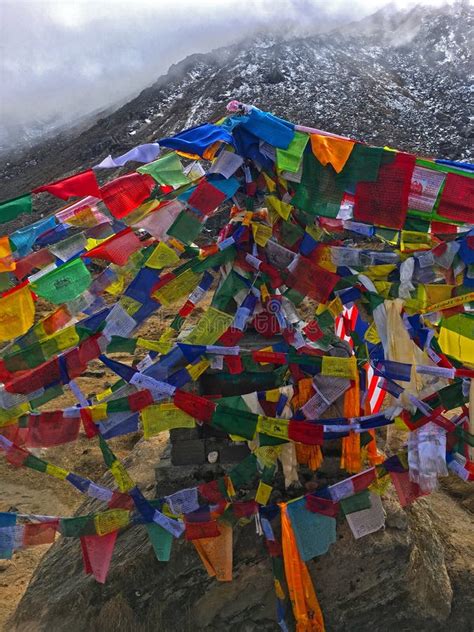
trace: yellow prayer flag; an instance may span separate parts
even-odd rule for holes
[[[19,289],[10,292],[0,298],[0,342],[7,341],[22,335],[28,331],[33,324],[35,312],[35,307],[30,288],[26,285]]]
[[[207,345],[211,345],[215,343],[230,326],[233,321],[233,315],[228,314],[217,309],[211,306],[200,319],[192,331],[183,342],[188,344]]]
[[[195,381],[205,372],[210,365],[210,361],[203,359],[195,364],[190,364],[185,367],[191,377],[192,380]]]
[[[56,478],[63,480],[65,480],[68,474],[68,472],[62,468],[61,468],[50,463],[47,463],[46,469],[46,473]]]
[[[267,504],[273,489],[270,485],[267,484],[260,480],[255,497],[255,501],[261,505],[265,505]]]
[[[350,358],[345,358],[326,356],[322,356],[322,367],[321,374],[323,375],[346,378],[352,380],[357,379],[357,364],[355,356],[351,356]]]
[[[252,223],[252,231],[255,242],[260,246],[265,247],[265,246],[272,235],[272,228],[266,224],[256,223]]]
[[[95,422],[103,420],[107,418],[107,402],[101,404],[97,404],[89,408],[92,417],[92,421]]]
[[[200,275],[196,274],[190,269],[189,269],[174,278],[154,292],[152,296],[154,298],[167,307],[169,307],[179,299],[189,295],[199,282],[200,278]]]
[[[115,531],[127,525],[130,519],[130,511],[125,509],[112,509],[96,514],[94,517],[94,523],[97,534],[102,536]]]
[[[289,420],[268,417],[260,415],[259,414],[257,424],[257,432],[268,435],[274,437],[284,439],[288,439]]]
[[[111,463],[111,465],[109,468],[121,492],[127,492],[135,486],[133,481],[123,465],[117,460]]]
[[[287,221],[290,215],[291,211],[293,207],[291,205],[284,202],[280,200],[275,196],[267,196],[265,199],[266,204],[272,209],[281,217],[286,221]]]
[[[173,428],[195,428],[195,419],[171,403],[164,404],[154,404],[147,407],[140,412],[140,417],[145,439],[149,439],[151,437]]]
[[[16,263],[12,256],[11,248],[10,243],[8,236],[0,236],[0,272],[8,272],[12,271],[16,269]]]
[[[150,256],[145,263],[146,267],[156,269],[160,269],[171,266],[179,262],[179,257],[173,249],[163,242],[160,242],[156,247]]]
[[[372,322],[372,323],[366,331],[364,335],[365,340],[370,343],[373,344],[378,344],[381,340],[379,336],[375,322]]]

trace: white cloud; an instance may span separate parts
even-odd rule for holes
[[[256,31],[269,28],[304,29],[329,21],[334,25],[343,20],[359,19],[386,4],[387,0],[289,0],[0,0],[0,54],[1,118],[8,126],[40,117],[73,116],[106,106],[132,95],[153,82],[174,63],[191,53],[204,52],[240,39]],[[408,0],[395,0],[397,5],[404,7],[414,4]]]

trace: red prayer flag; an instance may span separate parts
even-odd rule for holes
[[[208,483],[204,483],[198,486],[199,493],[203,498],[209,502],[214,503],[218,503],[225,500],[223,495],[219,487],[217,479]]]
[[[96,580],[100,583],[105,583],[109,568],[118,532],[114,531],[102,536],[96,535],[84,536],[80,537],[83,556],[84,566],[86,574],[93,574]]]
[[[238,356],[225,356],[224,361],[228,370],[230,374],[239,374],[243,372],[243,366],[242,359]]]
[[[84,431],[87,437],[87,438],[91,438],[99,434],[99,430],[95,423],[93,422],[92,418],[92,414],[90,410],[84,408],[80,410],[81,420],[83,424]]]
[[[188,201],[189,206],[199,211],[204,215],[207,215],[215,210],[226,198],[225,194],[205,180],[202,180],[198,185],[189,198]]]
[[[258,503],[254,500],[250,500],[248,501],[244,501],[236,502],[232,504],[234,515],[238,518],[248,518],[253,515],[257,513],[259,507]]]
[[[78,197],[93,196],[97,198],[102,198],[101,194],[94,171],[91,169],[80,173],[58,181],[41,186],[33,190],[33,193],[48,192],[63,200],[67,200],[71,197]]]
[[[322,303],[326,303],[335,286],[341,277],[314,263],[308,258],[299,256],[295,266],[288,275],[286,280],[286,284],[301,294]]]
[[[29,455],[28,451],[25,450],[14,444],[11,445],[6,453],[6,458],[9,463],[15,467],[19,467],[23,465]]]
[[[329,499],[322,498],[317,496],[309,495],[306,498],[306,508],[310,511],[314,513],[318,513],[334,518],[338,515],[339,511],[339,503],[336,503]]]
[[[154,400],[152,395],[150,391],[146,390],[141,390],[128,396],[128,401],[130,409],[133,413],[139,411],[152,404]]]
[[[15,373],[15,377],[4,384],[6,391],[16,393],[27,394],[37,390],[49,384],[60,381],[60,373],[59,362],[56,357],[28,371],[23,371]]]
[[[452,173],[448,173],[446,179],[444,189],[443,189],[437,211],[439,215],[458,221],[471,223],[474,222],[474,179]]]
[[[288,434],[289,438],[294,441],[302,443],[306,445],[323,445],[323,434],[324,430],[322,425],[312,423],[298,420],[290,420]]]
[[[123,218],[134,210],[150,197],[151,192],[155,185],[154,179],[148,175],[142,175],[138,173],[133,173],[120,177],[102,186],[100,190],[103,201],[113,216],[119,219]]]
[[[216,404],[203,397],[189,393],[180,390],[176,390],[173,401],[176,406],[193,417],[203,422],[210,423],[216,408]]]
[[[354,220],[396,229],[400,229],[405,225],[412,175],[416,160],[415,156],[404,153],[397,153],[393,161],[380,167],[377,182],[359,182],[356,187],[354,211]]]
[[[35,524],[25,524],[23,534],[23,546],[32,546],[46,544],[52,544],[54,541],[59,522],[59,519],[49,521]]]
[[[185,531],[185,539],[189,541],[204,538],[217,537],[221,534],[216,520],[212,520],[207,522],[186,522]]]
[[[31,253],[17,261],[15,270],[13,271],[18,280],[20,281],[31,273],[35,269],[40,269],[55,261],[55,257],[51,254],[47,248],[42,249]]]
[[[240,339],[244,336],[244,332],[241,331],[232,327],[231,327],[225,331],[219,339],[218,342],[220,345],[229,346],[233,346],[237,344]]]
[[[355,493],[362,491],[368,488],[371,483],[375,481],[376,477],[375,468],[371,468],[371,469],[351,477],[350,481],[351,480],[353,484]]]
[[[82,257],[103,259],[121,266],[125,265],[131,255],[135,252],[140,249],[142,245],[139,239],[131,229],[127,228],[112,237],[103,243],[87,252]]]
[[[26,447],[50,447],[64,444],[70,442],[74,441],[78,438],[80,423],[80,417],[65,417],[62,411],[53,411],[51,412],[44,412],[38,415],[34,415],[30,414],[28,418],[28,427],[29,431],[26,440]]]
[[[420,497],[428,495],[428,492],[422,492],[418,484],[410,480],[409,472],[395,472],[391,471],[390,474],[392,481],[397,493],[401,506],[404,507],[410,504],[415,500]]]

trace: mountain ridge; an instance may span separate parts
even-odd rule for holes
[[[187,127],[224,116],[226,103],[232,99],[248,102],[297,123],[314,126],[373,144],[384,144],[420,154],[469,160],[472,154],[473,127],[469,118],[469,87],[472,83],[470,43],[472,39],[474,10],[462,1],[446,8],[415,7],[408,11],[397,12],[388,7],[354,24],[349,33],[340,29],[303,37],[279,37],[265,33],[246,41],[206,53],[196,53],[171,66],[168,71],[133,99],[78,134],[64,132],[36,146],[16,159],[0,160],[1,198],[7,199],[82,168],[92,167],[108,154],[119,154],[140,143],[154,141]],[[384,26],[388,19],[392,27],[390,31]],[[386,41],[381,42],[381,28]]]

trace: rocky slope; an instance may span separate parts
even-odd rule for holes
[[[64,133],[35,147],[19,159],[0,162],[0,197],[6,199],[78,169],[92,166],[109,153],[120,153],[140,143],[154,140],[192,125],[222,116],[227,102],[233,98],[254,104],[298,123],[315,126],[376,144],[386,144],[417,153],[469,160],[472,150],[473,128],[469,120],[472,60],[471,53],[474,8],[463,2],[442,8],[416,7],[404,13],[389,7],[357,23],[317,36],[289,39],[268,35],[205,54],[192,55],[173,67],[136,98],[79,134]]]

